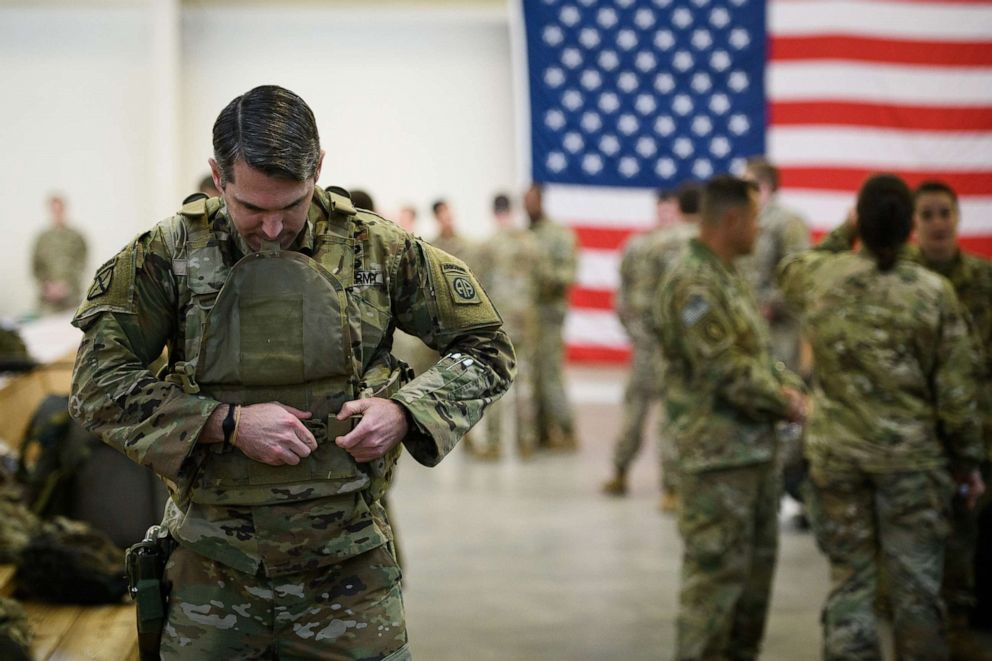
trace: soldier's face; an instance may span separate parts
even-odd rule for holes
[[[232,223],[253,250],[261,249],[262,240],[277,241],[283,249],[289,248],[305,224],[311,200],[319,173],[319,166],[314,178],[303,182],[299,182],[272,177],[240,161],[236,161],[233,166],[233,179],[222,186],[216,162],[211,159],[210,163],[216,183],[226,204]]]
[[[914,224],[917,240],[921,250],[926,257],[939,260],[951,258],[957,253],[957,232],[959,221],[959,210],[951,196],[943,192],[932,192],[920,195],[915,203]]]
[[[735,244],[739,255],[744,255],[752,253],[759,229],[757,221],[759,210],[759,195],[757,191],[751,191],[747,206],[739,208],[735,229]]]

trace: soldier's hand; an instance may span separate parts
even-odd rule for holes
[[[792,422],[803,424],[806,420],[808,411],[807,398],[802,392],[794,388],[786,387],[783,392],[789,402],[788,419]]]
[[[959,491],[963,496],[968,510],[974,510],[979,499],[985,492],[985,485],[979,470],[974,470],[966,476],[964,480],[958,482]]]
[[[402,407],[394,401],[381,398],[367,398],[346,402],[336,416],[339,421],[354,415],[360,415],[361,419],[357,426],[348,433],[335,439],[336,444],[347,452],[359,463],[369,462],[382,457],[399,443],[405,436],[408,430],[406,415]]]
[[[295,465],[317,448],[317,443],[311,432],[300,421],[309,418],[311,414],[277,402],[245,406],[241,408],[236,441],[236,447],[253,460],[272,465]]]

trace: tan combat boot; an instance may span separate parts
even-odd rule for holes
[[[665,489],[662,493],[658,506],[660,511],[667,514],[677,512],[680,506],[680,499],[677,493],[673,490],[669,489]]]
[[[602,489],[603,493],[612,496],[625,496],[627,491],[626,476],[625,470],[617,469],[613,478],[602,485]]]

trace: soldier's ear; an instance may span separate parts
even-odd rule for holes
[[[219,166],[215,159],[209,157],[208,162],[210,167],[212,179],[217,190],[222,192],[224,187]]]
[[[316,169],[314,175],[314,180],[315,182],[319,181],[323,161],[326,153],[325,150],[321,149]]]

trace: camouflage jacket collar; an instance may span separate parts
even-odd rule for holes
[[[314,251],[314,226],[317,220],[327,216],[317,200],[316,190],[313,198],[306,223],[289,250],[300,252],[311,256]],[[245,240],[233,225],[227,212],[226,207],[223,203],[218,210],[214,219],[213,227],[229,234],[238,252],[243,256],[253,252]]]
[[[735,277],[737,273],[736,267],[724,263],[719,256],[697,237],[694,237],[689,239],[689,250],[694,259],[707,264],[715,271],[723,277],[730,278]]]

